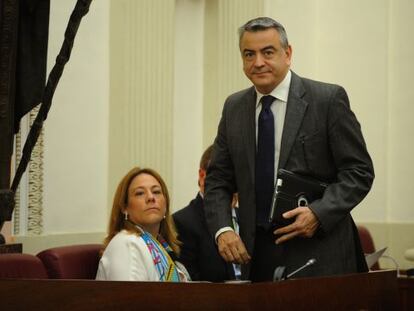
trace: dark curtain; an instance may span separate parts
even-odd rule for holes
[[[10,169],[14,135],[18,132],[21,118],[33,108],[39,104],[42,98],[42,93],[45,86],[49,19],[50,0],[0,0],[0,230],[4,220],[10,219],[12,210],[9,203],[11,195],[9,191],[10,187]]]
[[[48,38],[49,18],[50,0],[20,0],[19,19],[18,42],[16,66],[16,94],[15,101],[14,132],[18,133],[20,119],[27,113],[41,102],[42,94],[45,85],[46,77],[47,54]]]

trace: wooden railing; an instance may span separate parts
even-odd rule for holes
[[[233,284],[191,283],[124,282],[84,280],[0,280],[0,305],[10,310],[20,309],[41,310],[222,310],[380,310],[396,310],[400,309],[397,279],[395,271],[380,271],[376,272],[330,277],[289,280],[275,283]]]

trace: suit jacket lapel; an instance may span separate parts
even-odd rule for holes
[[[255,112],[256,97],[256,93],[254,87],[251,87],[243,99],[243,105],[241,105],[243,112],[240,114],[244,120],[239,121],[242,126],[243,135],[241,136],[246,139],[244,143],[245,143],[250,172],[253,183],[254,183],[255,173],[255,169],[256,137]]]
[[[308,103],[303,99],[304,93],[305,95],[305,90],[300,77],[293,72],[292,71],[292,75],[290,88],[287,105],[287,109],[284,124],[282,136],[280,155],[279,164],[278,168],[284,168],[286,164],[288,159],[295,140],[299,129],[306,111]]]

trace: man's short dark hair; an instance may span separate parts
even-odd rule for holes
[[[249,21],[239,28],[238,32],[239,34],[239,47],[243,34],[246,32],[253,32],[262,31],[268,29],[273,28],[279,33],[281,46],[286,49],[289,45],[287,34],[283,25],[279,23],[271,18],[267,17],[259,17]]]
[[[213,145],[210,145],[204,152],[201,158],[200,163],[200,168],[206,170],[207,170],[208,167],[210,163],[212,155],[213,147]]]

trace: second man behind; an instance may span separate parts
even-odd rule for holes
[[[185,266],[189,272],[193,281],[223,282],[227,280],[235,279],[235,272],[232,264],[225,262],[218,252],[216,243],[208,230],[207,224],[205,219],[203,198],[204,192],[204,182],[206,175],[206,171],[210,162],[213,146],[209,146],[204,152],[201,158],[199,171],[198,184],[200,189],[195,199],[190,202],[188,206],[173,214],[174,221],[176,225],[180,240],[183,244],[181,248],[180,260]],[[231,211],[229,206],[229,213]]]

